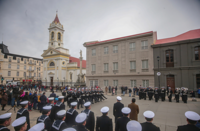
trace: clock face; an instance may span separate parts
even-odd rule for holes
[[[66,62],[61,63],[64,65],[65,63]]]

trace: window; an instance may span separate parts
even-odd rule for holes
[[[9,62],[11,62],[11,57],[9,57]]]
[[[32,70],[32,68],[33,67],[29,66],[29,70]]]
[[[143,87],[149,87],[149,80],[143,80]]]
[[[136,80],[131,80],[131,87],[136,87]]]
[[[41,66],[41,62],[39,62],[39,66]]]
[[[26,70],[26,66],[24,66],[24,70]]]
[[[136,69],[136,62],[134,61],[130,61],[130,68],[131,70]]]
[[[11,71],[8,71],[8,76],[11,76]]]
[[[38,69],[40,72],[40,67]]]
[[[34,70],[36,70],[36,67],[34,67]]]
[[[58,36],[58,40],[61,40],[61,33],[59,31]]]
[[[26,72],[24,72],[24,77],[26,77]]]
[[[29,79],[32,75],[29,71]]]
[[[149,41],[145,40],[141,42],[141,45],[142,49],[148,49],[148,42]]]
[[[54,62],[51,62],[49,66],[55,66]]]
[[[26,64],[26,58],[24,61],[24,64]]]
[[[51,38],[53,41],[54,37],[54,32],[52,32],[51,34]]]
[[[195,47],[194,51],[195,49],[195,60],[200,60],[200,45],[199,47]]]
[[[113,70],[118,70],[118,62],[114,62],[113,65]]]
[[[196,87],[199,88],[200,86],[200,74],[196,74]]]
[[[113,80],[113,84],[114,86],[118,86],[118,80]]]
[[[18,58],[17,61],[17,63],[20,63],[20,58]]]
[[[104,63],[104,71],[108,71],[108,63]]]
[[[113,47],[113,53],[118,53],[118,47],[119,46],[115,45]]]
[[[90,86],[93,86],[93,80],[90,80]]]
[[[135,43],[130,43],[129,47],[130,51],[134,51],[135,49]]]
[[[11,68],[11,64],[8,64],[8,68]]]
[[[96,54],[96,49],[92,49],[92,56],[95,56]]]
[[[50,44],[53,46],[53,43]]]
[[[32,64],[32,60],[31,59],[29,63]]]
[[[95,86],[98,86],[98,80],[95,80]]]
[[[16,76],[19,76],[19,72],[17,72]]]
[[[39,76],[40,78],[40,74],[39,72]]]
[[[92,71],[96,71],[96,65],[94,64],[92,64]]]
[[[108,54],[108,47],[104,47],[104,54]]]
[[[58,43],[58,46],[60,46],[60,43]]]
[[[17,69],[19,69],[19,67],[21,66],[17,65]]]
[[[36,73],[34,73],[34,77],[36,77]]]
[[[108,86],[108,80],[104,80],[104,86]]]
[[[70,73],[70,78],[72,81],[72,75],[74,74]]]
[[[34,61],[35,66],[36,65],[36,61]]]
[[[166,50],[166,67],[174,67],[174,61],[173,50],[169,49],[171,50]]]
[[[148,69],[148,60],[142,60],[142,69]]]

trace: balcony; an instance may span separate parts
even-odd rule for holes
[[[174,67],[174,62],[167,62],[166,65],[166,67]]]
[[[28,76],[29,79],[34,79],[34,76]]]
[[[31,69],[26,70],[29,72],[35,72],[33,71],[35,70]]]
[[[130,69],[130,72],[136,72],[136,69]]]
[[[114,75],[115,74],[118,73],[118,70],[113,70]]]
[[[148,72],[150,70],[148,69],[142,69],[142,72]]]
[[[95,74],[97,72],[95,71],[91,71],[91,74]]]
[[[30,62],[27,64],[31,65],[35,65],[35,63]]]

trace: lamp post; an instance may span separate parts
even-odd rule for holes
[[[59,81],[57,76],[58,87],[59,85]]]
[[[65,85],[65,76],[64,78],[64,87]]]
[[[45,77],[46,85],[47,87],[47,79]]]
[[[159,63],[159,56],[157,56],[158,66],[158,71],[160,74]],[[160,90],[160,75],[156,74],[158,75],[158,80],[159,88]]]

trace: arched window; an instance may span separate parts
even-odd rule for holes
[[[51,39],[54,39],[54,32],[52,32],[51,35]]]
[[[167,50],[166,51],[166,67],[174,67],[174,59],[173,50],[171,49]]]
[[[62,34],[58,33],[58,40],[61,40],[61,35]]]
[[[198,46],[194,48],[195,56],[195,60],[200,60],[200,46]]]
[[[72,81],[72,75],[74,74],[70,73],[70,78]]]
[[[51,62],[49,66],[55,66],[54,62]]]

